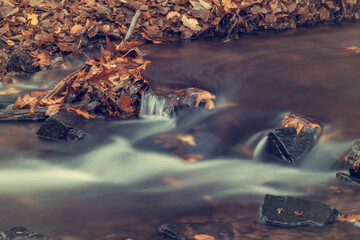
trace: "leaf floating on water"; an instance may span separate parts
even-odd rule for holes
[[[278,208],[277,211],[278,214],[280,214],[285,210],[282,208]]]
[[[197,240],[215,240],[215,238],[209,235],[201,234],[197,234],[199,235],[195,235],[194,238]]]
[[[294,211],[294,214],[298,216],[302,216],[303,215],[303,211],[299,212],[300,211]]]
[[[213,101],[216,97],[216,96],[207,91],[197,88],[191,88],[190,87],[189,92],[191,92],[190,96],[196,96],[196,107],[199,106],[199,105],[201,101],[205,101],[205,109],[211,110],[215,108],[215,105]]]
[[[360,47],[352,46],[348,47],[346,47],[346,49],[352,52],[356,53],[360,53]]]

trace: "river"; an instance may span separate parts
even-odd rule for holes
[[[304,231],[297,229],[280,229],[259,225],[255,221],[259,205],[265,194],[300,196],[330,204],[341,212],[360,213],[359,190],[341,185],[334,177],[340,165],[338,162],[360,136],[360,112],[357,108],[360,98],[360,54],[350,51],[348,47],[360,47],[360,22],[333,24],[277,33],[273,32],[250,34],[228,42],[217,39],[162,45],[148,45],[141,47],[145,57],[152,62],[143,75],[155,85],[173,88],[198,87],[208,90],[216,95],[217,110],[208,113],[200,112],[184,115],[179,119],[160,116],[144,116],[138,120],[110,122],[95,122],[87,127],[92,130],[92,136],[85,141],[73,143],[58,143],[39,140],[35,135],[40,123],[34,122],[10,123],[0,123],[0,228],[5,229],[15,226],[24,226],[33,231],[64,240],[107,239],[156,239],[156,230],[162,223],[225,221],[238,221],[244,239],[358,239],[360,229],[348,224],[335,224],[322,230]],[[313,117],[324,124],[324,133],[317,146],[298,169],[271,163],[260,162],[256,157],[257,150],[267,132],[279,126],[280,117],[290,111]],[[158,153],[147,146],[146,137],[165,131],[186,131],[199,126],[216,137],[218,144],[212,145],[206,141],[201,144],[205,150],[214,152],[210,158],[194,163],[186,163],[169,154]],[[56,70],[37,74],[23,84],[22,89],[43,88],[43,83],[48,82],[49,75],[59,79],[69,73]],[[251,153],[248,157],[236,154],[238,148],[245,149]],[[82,60],[75,60],[75,68],[81,65]]]

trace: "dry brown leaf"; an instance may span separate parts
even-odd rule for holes
[[[192,96],[196,96],[196,107],[199,106],[200,102],[204,100],[205,102],[205,109],[211,110],[215,108],[215,103],[214,105],[213,99],[217,98],[214,95],[207,91],[201,89],[195,88],[191,88],[188,90],[195,90],[195,92],[193,92],[189,95]]]
[[[38,15],[33,13],[32,14],[28,14],[27,16],[27,20],[30,20],[31,25],[37,25],[38,23]]]
[[[83,26],[79,24],[77,24],[73,26],[70,30],[70,34],[74,35],[79,33],[83,28]]]
[[[180,18],[180,13],[173,11],[169,12],[167,15],[167,19],[171,19],[171,18],[175,17],[175,16]]]
[[[237,8],[237,5],[230,0],[222,0],[222,6],[223,6],[225,11],[229,13],[231,12],[231,9]]]
[[[11,40],[6,40],[6,43],[10,46],[14,46],[15,44],[15,42]]]
[[[201,29],[201,28],[198,21],[196,19],[190,18],[189,18],[185,15],[183,15],[181,20],[182,20],[184,26],[185,26],[189,28],[194,31],[200,31]]]
[[[280,214],[285,210],[282,208],[278,208],[277,211],[278,214]]]

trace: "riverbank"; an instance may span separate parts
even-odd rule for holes
[[[60,66],[71,53],[80,53],[97,49],[106,44],[106,37],[114,41],[122,41],[129,29],[130,24],[137,10],[141,9],[142,11],[132,34],[132,40],[146,42],[163,43],[208,37],[219,36],[226,38],[234,38],[240,34],[257,31],[293,29],[302,26],[313,25],[319,23],[340,21],[344,19],[359,19],[359,4],[357,0],[328,1],[324,0],[320,2],[312,0],[292,1],[282,1],[276,0],[268,1],[210,0],[140,1],[114,0],[106,1],[35,0],[24,1],[12,1],[1,1],[0,6],[0,15],[3,20],[0,23],[0,61],[1,71],[0,78],[3,83],[10,81],[4,79],[8,72],[18,72],[33,73],[54,66]]]

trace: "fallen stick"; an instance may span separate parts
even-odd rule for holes
[[[137,10],[132,20],[129,28],[126,34],[124,41],[130,42],[130,38],[133,32],[137,22],[141,14],[141,11],[139,10]]]
[[[0,112],[0,122],[3,121],[36,121],[45,120],[47,117],[45,115],[47,108],[43,108],[45,109],[35,109],[35,111],[31,116],[29,113],[29,109],[1,109]]]

